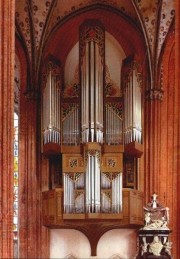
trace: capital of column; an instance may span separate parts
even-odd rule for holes
[[[151,89],[147,91],[146,94],[146,99],[149,100],[158,100],[162,101],[163,100],[164,92],[162,89]]]

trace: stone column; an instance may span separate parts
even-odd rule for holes
[[[41,191],[42,181],[41,174],[39,156],[40,158],[40,135],[38,138],[38,133],[40,129],[40,117],[37,112],[38,102],[36,92],[32,91],[24,95],[21,92],[20,103],[20,126],[19,151],[20,159],[19,164],[20,168],[19,173],[19,200],[20,204],[19,213],[19,258],[48,258],[48,252],[49,248],[48,239],[48,230],[42,226],[41,215],[42,211],[41,206]]]
[[[13,188],[13,124],[14,102],[14,37],[15,25],[14,21],[15,5],[15,1],[9,0],[1,0],[0,3],[0,258],[12,258],[13,256]]]

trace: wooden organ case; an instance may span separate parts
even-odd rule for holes
[[[66,85],[62,68],[60,64],[51,58],[46,69],[45,84],[42,96],[42,140],[42,152],[50,160],[50,190],[43,192],[43,224],[52,227],[62,227],[68,224],[88,224],[94,220],[102,222],[107,220],[111,226],[115,222],[117,226],[139,225],[143,224],[143,193],[137,190],[136,171],[136,159],[142,154],[140,149],[142,132],[141,123],[141,95],[135,66],[133,62],[124,62],[125,72],[124,86],[117,89],[110,77],[110,71],[105,53],[105,30],[102,24],[96,20],[88,20],[81,25],[79,36],[79,50],[78,65],[75,70],[75,76],[71,83]],[[127,168],[128,173],[126,177],[123,176],[123,168]]]

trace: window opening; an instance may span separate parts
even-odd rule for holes
[[[14,208],[13,217],[13,238],[14,254],[14,258],[18,258],[18,173],[19,165],[18,146],[18,117],[17,113],[14,112],[14,173],[13,171],[14,176],[13,180],[14,186],[14,197],[13,204]]]

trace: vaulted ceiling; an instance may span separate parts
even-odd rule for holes
[[[105,8],[114,12],[130,23],[140,31],[141,31],[144,37],[149,54],[152,59],[156,58],[157,62],[160,55],[162,47],[175,15],[174,6],[174,0],[16,0],[16,34],[24,44],[28,57],[30,63],[34,62],[36,67],[40,59],[45,45],[51,38],[59,26],[67,21],[71,18],[95,7],[101,8]]]

